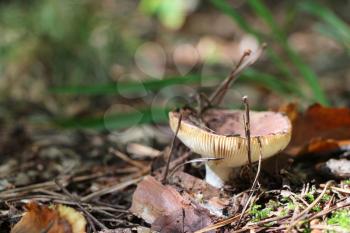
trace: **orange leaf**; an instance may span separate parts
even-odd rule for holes
[[[40,205],[35,202],[30,202],[25,206],[27,210],[19,222],[15,225],[11,231],[11,233],[36,233],[40,232],[53,233],[85,233],[86,221],[82,214],[73,209],[73,208],[62,205],[56,205],[51,207]]]
[[[309,107],[307,111],[303,114],[299,114],[292,119],[293,129],[291,142],[286,151],[291,155],[295,156],[308,153],[325,153],[336,150],[343,149],[350,146],[350,109],[346,108],[332,108],[324,107],[318,104],[316,104]],[[285,107],[288,116],[292,115],[297,111],[289,107]]]

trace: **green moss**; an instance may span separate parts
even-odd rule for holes
[[[308,203],[312,203],[315,199],[314,195],[310,192],[306,194],[305,197],[305,198]]]
[[[305,233],[311,233],[311,228],[309,227],[305,228],[304,228],[302,232]]]
[[[270,210],[275,210],[279,207],[279,203],[278,202],[273,200],[269,200],[267,204],[266,203],[266,207],[272,209]]]
[[[282,208],[281,211],[280,210],[278,216],[281,217],[287,216],[289,213],[295,209],[295,207],[294,203],[290,202],[289,202],[285,204],[280,208]]]
[[[312,208],[312,211],[316,212],[320,212],[322,209],[320,205],[318,204],[316,205]]]
[[[294,210],[295,208],[295,204],[291,202],[287,203],[287,209],[290,210]]]
[[[348,230],[350,229],[350,210],[342,209],[343,210],[339,210],[333,213],[331,217],[328,219],[327,223],[331,225],[336,225],[345,229]]]
[[[328,202],[331,198],[331,196],[327,194],[324,194],[321,200],[323,201],[321,202]]]
[[[252,221],[255,222],[256,222],[269,217],[271,213],[272,209],[270,207],[262,208],[262,206],[260,205],[253,205],[250,211],[250,213],[252,216]]]

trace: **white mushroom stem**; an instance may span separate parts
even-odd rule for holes
[[[206,175],[205,179],[207,183],[215,187],[219,188],[223,187],[226,182],[229,181],[229,180],[233,171],[233,168],[231,167],[219,166],[210,162],[207,162],[205,166],[206,168]]]

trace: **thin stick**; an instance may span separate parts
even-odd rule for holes
[[[140,170],[144,170],[145,169],[145,165],[137,161],[135,161],[131,159],[125,154],[115,149],[111,148],[110,147],[110,152],[112,152],[115,156],[128,163],[136,167],[142,169]]]
[[[236,80],[239,74],[247,67],[253,64],[261,55],[267,44],[263,44],[253,55],[250,50],[245,51],[236,67],[232,70],[227,78],[222,82],[219,85],[214,91],[210,97],[209,100],[211,105],[219,105],[221,102],[227,91],[235,80]]]
[[[92,232],[95,232],[93,233],[97,232],[97,230],[95,226],[93,221],[89,218],[87,218],[87,220],[91,228]]]
[[[101,189],[95,192],[89,194],[83,197],[81,197],[81,201],[89,201],[94,198],[111,193],[119,191],[131,185],[133,185],[141,181],[143,176],[139,177],[137,177],[133,179],[125,181],[125,182],[115,184],[115,185]]]
[[[261,137],[257,137],[258,142],[259,146],[259,154],[258,169],[256,173],[255,179],[254,179],[251,191],[254,191],[257,184],[258,180],[261,170],[262,156],[263,158],[262,151],[262,144],[260,138]]]
[[[331,212],[335,211],[335,210],[344,208],[350,206],[350,202],[345,202],[345,203],[338,205],[336,205],[326,210],[324,210],[315,214],[315,215],[309,217],[309,218],[307,219],[312,220],[319,217],[326,215]]]
[[[227,219],[225,219],[212,225],[208,226],[194,232],[195,233],[202,233],[214,230],[229,224],[233,222],[239,217],[242,215],[240,214],[233,216]]]
[[[214,101],[216,100],[217,102],[216,104],[218,104],[222,101],[222,99],[230,85],[231,82],[235,81],[236,77],[237,79],[237,74],[236,72],[238,69],[242,64],[244,59],[249,56],[251,55],[251,50],[248,50],[244,52],[240,59],[238,63],[235,67],[230,73],[228,77],[215,89],[213,93],[210,97],[209,100],[211,104],[215,104]]]
[[[60,183],[58,179],[56,179],[55,182],[58,187],[73,201],[77,203],[75,204],[84,212],[87,217],[91,219],[94,223],[98,225],[101,229],[106,230],[108,229],[105,225],[98,220],[92,215],[83,207],[78,199],[74,196],[62,185]],[[94,232],[97,232],[96,229],[94,229]],[[90,225],[94,228],[95,228],[93,225]]]
[[[326,192],[327,190],[333,182],[334,181],[328,181],[324,187],[324,188],[320,195],[305,209],[298,215],[296,216],[294,221],[292,222],[291,223],[287,229],[287,232],[291,232],[292,228],[298,223],[300,219],[312,209],[322,198]]]
[[[260,174],[261,169],[262,155],[262,146],[260,138],[258,136],[259,150],[259,154],[258,169],[256,173],[256,175],[250,190],[250,195],[242,211],[242,213],[245,213],[251,200],[253,197],[254,192],[258,182],[258,178]],[[244,214],[242,214],[239,219],[237,225],[238,227],[242,219],[243,215]]]
[[[245,116],[244,120],[245,128],[245,136],[247,139],[247,153],[249,165],[250,172],[252,171],[252,167],[251,152],[251,141],[250,124],[250,112],[248,98],[247,96],[243,96],[242,100],[244,104],[245,108]]]
[[[343,193],[350,194],[350,189],[345,189],[337,187],[329,187],[333,190],[331,191],[337,191]],[[322,188],[325,187],[325,184],[320,184],[321,189]]]
[[[162,181],[162,184],[165,185],[167,181],[168,171],[169,173],[169,167],[173,152],[173,150],[176,138],[181,124],[182,119],[182,115],[180,112],[180,114],[177,126],[176,131],[172,140],[172,141],[169,153],[167,162]]]

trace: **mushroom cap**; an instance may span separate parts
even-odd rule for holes
[[[183,116],[177,136],[184,144],[194,152],[209,158],[223,158],[222,160],[210,161],[218,166],[233,167],[238,167],[248,163],[247,152],[247,138],[245,138],[244,119],[245,111],[239,110],[230,110],[212,109],[205,112],[204,119],[209,129],[199,126],[188,116]],[[291,138],[291,123],[287,116],[280,113],[267,111],[263,112],[250,111],[251,154],[252,162],[258,161],[261,150],[263,159],[270,157],[284,149],[288,144]],[[172,132],[176,131],[180,114],[177,112],[169,112],[169,121]],[[259,138],[261,143],[261,149],[259,143]]]

